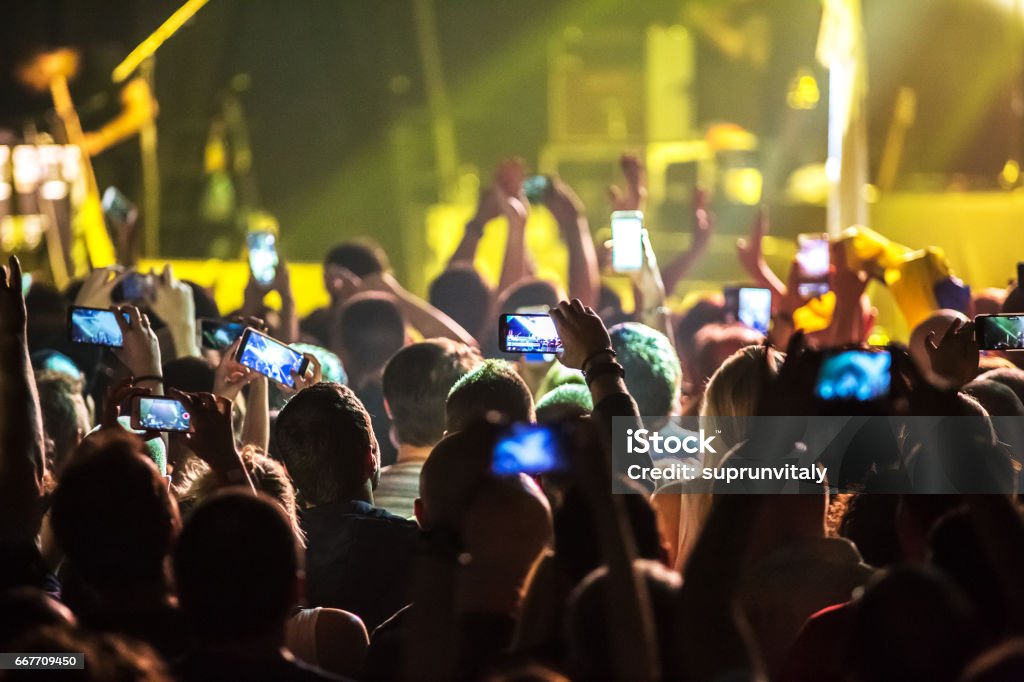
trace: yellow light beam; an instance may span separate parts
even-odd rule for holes
[[[208,0],[188,0],[149,36],[136,47],[132,51],[112,72],[112,79],[114,83],[120,83],[130,77],[143,61],[154,54],[166,40],[170,38],[178,29],[210,1]]]

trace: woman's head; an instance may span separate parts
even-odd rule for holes
[[[745,439],[748,426],[747,418],[755,415],[758,404],[767,386],[778,374],[784,359],[784,354],[769,346],[759,345],[742,348],[731,355],[709,379],[700,412],[702,426],[709,432],[721,431],[719,438],[731,448]]]

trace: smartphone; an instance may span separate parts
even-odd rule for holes
[[[308,359],[296,350],[250,327],[244,330],[235,357],[236,361],[245,366],[266,376],[273,381],[291,388],[295,387],[292,372],[303,374],[308,366]]]
[[[33,281],[33,277],[31,273],[23,273],[21,283],[23,296],[27,296],[31,288]]]
[[[545,196],[550,186],[550,180],[547,176],[541,175],[533,175],[525,179],[523,183],[523,190],[530,204],[543,204]]]
[[[222,350],[228,347],[236,340],[241,337],[246,327],[244,324],[211,318],[200,318],[200,345],[204,348],[215,350]]]
[[[279,258],[276,246],[276,236],[273,232],[261,231],[248,232],[246,241],[249,255],[249,264],[254,278],[259,284],[268,285],[274,281]]]
[[[117,301],[134,303],[141,301],[146,301],[152,298],[153,288],[153,284],[151,276],[137,272],[129,272],[115,288],[112,294],[113,299]]]
[[[556,355],[552,353],[542,353],[530,352],[528,353],[523,353],[521,357],[522,361],[529,364],[540,364],[552,362],[556,359]],[[548,306],[544,305],[539,306],[523,306],[516,309],[516,314],[531,314],[548,315]]]
[[[563,348],[562,343],[558,335],[551,317],[546,313],[536,313],[532,314],[503,314],[499,320],[499,346],[502,351],[508,353],[559,353]]]
[[[825,401],[843,401],[870,402],[886,398],[890,392],[892,381],[892,356],[889,350],[867,350],[858,349],[828,351],[824,354],[817,378],[814,391],[816,398]]]
[[[1024,350],[1024,314],[996,314],[992,315],[979,315],[975,317],[975,336],[980,350],[998,350],[1003,351]]]
[[[619,273],[637,271],[642,267],[644,254],[643,243],[643,214],[639,211],[614,211],[611,216],[612,242],[612,266],[614,271]]]
[[[190,414],[184,404],[175,398],[148,396],[136,396],[133,402],[130,425],[135,430],[150,430],[176,432],[189,432],[191,428]]]
[[[771,319],[771,292],[768,288],[745,287],[726,287],[723,292],[725,300],[725,310],[727,318],[740,323],[762,334],[767,334]]]
[[[110,223],[122,223],[127,222],[130,215],[135,209],[134,205],[117,187],[111,186],[105,190],[101,200],[102,208],[104,215]]]
[[[107,309],[72,306],[69,310],[69,338],[72,343],[87,344],[118,348],[123,346],[123,336],[114,311]],[[127,313],[121,313],[127,322],[129,318]]]
[[[559,432],[550,426],[533,424],[516,423],[510,425],[499,437],[494,448],[492,462],[492,472],[499,475],[514,475],[522,473],[530,475],[564,471],[568,470],[568,461]]]
[[[824,234],[802,234],[797,236],[798,248],[796,258],[800,279],[798,286],[798,294],[803,298],[815,298],[821,296],[829,291],[830,248],[828,236]]]

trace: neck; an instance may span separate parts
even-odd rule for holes
[[[434,446],[420,446],[401,443],[398,448],[396,462],[402,462],[421,461],[426,460]]]
[[[347,495],[342,495],[330,501],[317,504],[307,503],[306,508],[313,508],[330,504],[343,504],[358,501],[367,503],[373,505],[374,503],[372,488],[370,481],[366,481],[355,490]]]

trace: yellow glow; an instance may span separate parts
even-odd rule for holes
[[[749,206],[757,205],[761,199],[763,180],[761,172],[757,168],[736,168],[728,169],[723,172],[723,184],[726,196],[732,201]]]
[[[1010,159],[1005,164],[1000,174],[1000,184],[1005,190],[1015,186],[1020,176],[1020,169],[1019,164],[1015,159]]]
[[[820,99],[820,92],[816,79],[808,69],[800,68],[790,82],[787,97],[787,103],[791,108],[799,110],[810,110],[816,107]]]

